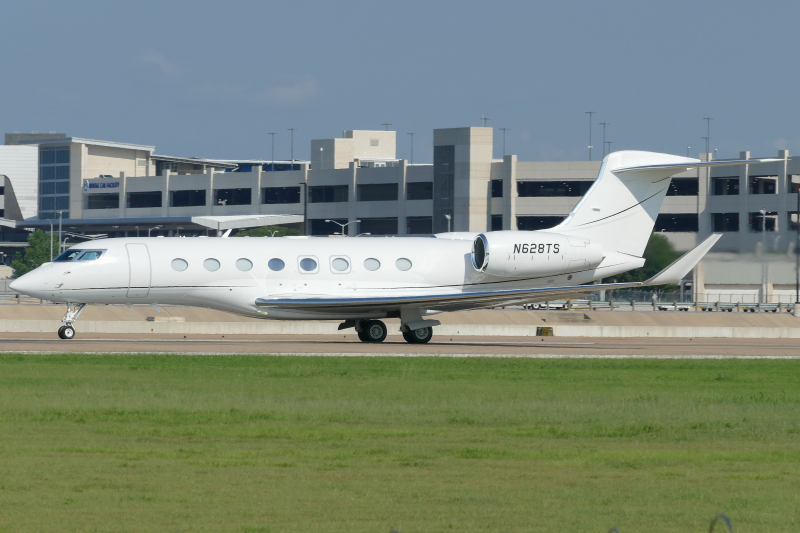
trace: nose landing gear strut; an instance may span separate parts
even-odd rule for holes
[[[58,330],[58,334],[59,338],[67,340],[73,339],[76,333],[73,325],[82,311],[86,304],[67,303],[67,311],[62,321],[65,325],[60,327]]]

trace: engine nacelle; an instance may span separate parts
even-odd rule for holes
[[[549,232],[531,231],[498,231],[487,234],[478,234],[473,243],[472,260],[473,266],[477,271],[496,276],[507,277],[523,277],[557,275],[589,269],[598,266],[604,257],[600,244],[592,244],[588,239]]]

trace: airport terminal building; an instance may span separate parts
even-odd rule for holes
[[[290,225],[307,234],[319,236],[335,234],[385,236],[427,235],[447,231],[537,230],[550,228],[565,218],[597,177],[601,161],[546,162],[519,160],[515,154],[494,158],[493,127],[434,129],[433,164],[412,164],[396,155],[396,131],[345,130],[341,138],[311,140],[311,161],[225,160],[159,156],[151,146],[69,137],[64,134],[6,134],[6,145],[0,148],[0,173],[3,177],[1,225],[46,229],[61,216],[64,228],[76,234],[137,235],[213,235],[222,230],[270,225]],[[765,251],[774,263],[785,263],[794,249],[797,226],[797,192],[800,185],[800,163],[783,150],[777,154],[781,161],[762,165],[697,169],[675,176],[654,230],[667,236],[678,250],[688,250],[713,232],[725,233],[715,248],[714,273],[697,271],[696,297],[709,298],[733,289],[770,296],[790,289],[788,276],[775,274],[774,279],[746,283],[735,272],[729,257],[755,261]]]

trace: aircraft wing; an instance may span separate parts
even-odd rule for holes
[[[384,290],[361,296],[281,295],[256,299],[256,305],[263,309],[289,309],[301,311],[316,312],[336,310],[344,314],[368,311],[391,311],[406,307],[432,310],[451,311],[556,300],[602,290],[630,288],[677,283],[693,268],[719,239],[722,235],[718,233],[711,236],[656,275],[644,282],[615,283],[499,290],[483,290],[463,291],[435,289],[420,290],[399,289],[393,292]]]

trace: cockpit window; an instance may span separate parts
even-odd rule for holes
[[[83,261],[92,261],[98,259],[103,254],[105,250],[93,250],[71,249],[64,252],[56,258],[55,257],[54,262]]]
[[[84,250],[79,249],[75,250],[71,249],[64,252],[54,259],[54,262],[61,262],[72,261],[76,259]]]
[[[79,257],[78,261],[92,261],[98,259],[104,252],[100,250],[91,250],[85,252]]]

